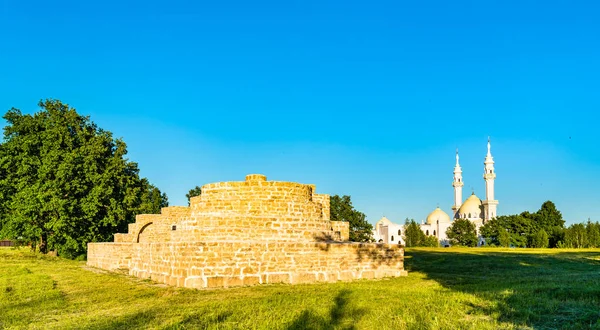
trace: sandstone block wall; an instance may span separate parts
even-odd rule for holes
[[[203,185],[201,196],[191,198],[189,207],[164,207],[159,215],[137,215],[135,223],[130,224],[128,234],[115,234],[115,243],[90,243],[88,247],[88,265],[111,270],[121,268],[128,268],[129,274],[173,285],[197,288],[206,287],[248,285],[267,283],[304,283],[318,281],[331,281],[404,275],[403,264],[403,250],[395,245],[344,243],[350,234],[347,222],[330,221],[329,196],[315,193],[315,186],[290,182],[267,181],[265,175],[247,175],[245,182],[223,182]]]

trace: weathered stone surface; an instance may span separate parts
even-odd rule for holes
[[[128,234],[115,234],[114,243],[89,243],[88,248],[88,265],[109,270],[128,269],[130,274],[142,278],[147,278],[170,285],[197,288],[228,287],[269,283],[300,283],[345,281],[357,279],[407,275],[403,267],[403,249],[396,245],[353,243],[347,242],[349,235],[348,223],[329,220],[329,195],[315,194],[315,186],[288,182],[267,181],[264,175],[247,175],[244,182],[224,182],[209,184],[202,187],[202,195],[191,199],[190,207],[167,207],[158,215],[137,215],[135,223],[130,224]]]

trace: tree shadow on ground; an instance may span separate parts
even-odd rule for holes
[[[330,235],[323,233],[312,237],[316,242],[314,246],[323,251],[328,252],[332,249],[331,248],[337,245],[343,245],[350,244],[354,246],[357,261],[361,262],[369,260],[375,265],[379,266],[385,264],[389,266],[403,260],[401,256],[402,250],[398,246],[390,244],[376,243],[343,242],[336,240]]]
[[[310,310],[305,310],[292,322],[287,327],[288,330],[301,329],[316,329],[320,330],[339,329],[348,329],[346,330],[356,329],[355,325],[367,311],[366,309],[350,307],[349,302],[349,296],[352,291],[346,290],[341,290],[335,298],[334,301],[334,306],[330,308],[328,317],[319,315]]]
[[[600,259],[600,252],[586,252],[528,253],[480,251],[475,250],[467,252],[451,251],[410,250],[406,252],[407,260],[406,264],[408,272],[422,272],[429,278],[450,289],[474,295],[493,303],[484,305],[468,304],[471,313],[487,315],[498,315],[498,321],[512,323],[518,326],[532,327],[538,329],[555,329],[600,328]]]
[[[116,317],[108,319],[104,319],[85,325],[86,329],[98,330],[127,329],[138,329],[145,328],[154,321],[157,317],[157,310],[149,309]]]
[[[217,325],[225,322],[229,317],[233,315],[233,311],[222,311],[215,313],[199,313],[189,314],[185,316],[183,320],[179,323],[167,329],[205,329],[210,328],[211,325]]]
[[[162,317],[164,310],[153,308],[137,312],[116,317],[112,319],[103,319],[91,324],[86,325],[86,329],[101,330],[124,329],[144,329],[149,327],[147,325],[157,323]],[[163,327],[163,329],[206,329],[225,322],[234,312],[228,311],[221,311],[217,312],[211,311],[205,311],[196,313],[186,314],[181,321],[169,326]]]

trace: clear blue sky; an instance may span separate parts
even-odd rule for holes
[[[496,190],[499,215],[537,210],[544,200],[553,200],[568,222],[600,221],[600,1],[391,1],[387,2],[227,1],[28,1],[0,0],[0,109],[3,113],[11,107],[34,113],[41,98],[57,98],[72,105],[103,128],[113,132],[128,144],[130,159],[139,163],[141,173],[168,194],[171,205],[186,205],[185,193],[194,186],[217,181],[242,180],[247,173],[264,173],[269,179],[315,183],[319,193],[351,195],[356,208],[366,213],[373,224],[383,215],[400,223],[407,217],[422,220],[438,204],[449,213],[453,202],[452,177],[455,147],[460,148],[466,198],[472,189],[484,199],[483,166],[487,137],[491,135],[497,173]]]

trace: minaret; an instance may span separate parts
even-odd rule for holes
[[[462,177],[462,170],[459,164],[459,160],[458,149],[456,151],[456,164],[454,170],[454,180],[452,184],[454,188],[454,204],[452,208],[453,212],[453,217],[456,218],[456,214],[458,210],[462,204],[462,188],[464,184]]]
[[[491,220],[497,216],[497,209],[498,201],[494,199],[494,181],[496,177],[496,174],[494,170],[494,163],[493,158],[491,154],[491,149],[490,140],[488,136],[487,153],[484,162],[484,173],[483,177],[485,181],[486,187],[486,200],[483,201],[484,213],[484,221]]]

